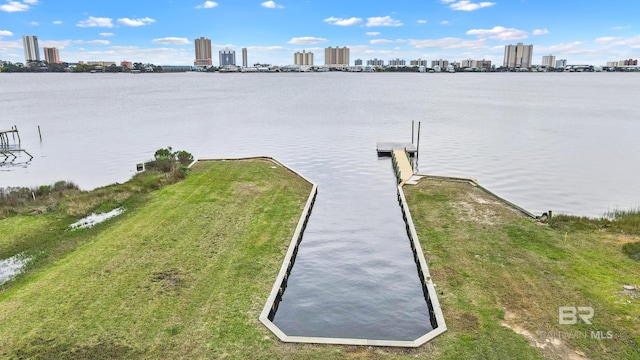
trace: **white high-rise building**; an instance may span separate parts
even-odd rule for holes
[[[531,68],[533,49],[533,45],[525,45],[522,43],[518,43],[515,45],[505,45],[504,62],[502,66],[512,68]]]
[[[556,63],[556,58],[555,56],[550,54],[551,55],[543,56],[542,59],[542,64],[540,64],[544,67],[555,67]]]
[[[24,35],[22,36],[25,58],[25,60],[27,63],[31,61],[40,61],[39,49],[37,36]]]
[[[242,48],[242,66],[246,68],[247,66],[248,68],[248,59],[247,48],[245,47],[246,48]]]

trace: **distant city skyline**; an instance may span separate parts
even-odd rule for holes
[[[87,2],[24,0],[0,0],[0,61],[25,62],[22,35],[38,36],[41,58],[43,47],[58,49],[61,61],[133,61],[160,64],[194,64],[193,40],[202,36],[211,40],[212,51],[247,48],[251,63],[292,64],[293,54],[304,50],[315,53],[315,64],[325,64],[324,49],[328,47],[345,46],[349,48],[351,58],[392,60],[397,59],[448,59],[452,61],[467,59],[486,59],[497,65],[502,64],[505,45],[521,42],[535,45],[532,65],[540,65],[544,55],[552,54],[573,64],[604,65],[608,62],[640,58],[640,27],[636,18],[640,5],[637,0],[620,0],[611,6],[577,6],[573,3],[544,0],[496,1],[462,0],[428,0],[421,2],[338,2],[334,0],[297,2],[279,1],[190,1],[171,1],[154,3],[114,1],[104,2]]]

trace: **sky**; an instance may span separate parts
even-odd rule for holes
[[[324,47],[349,46],[351,64],[357,59],[403,59],[407,61],[415,59],[461,61],[467,59],[488,59],[498,66],[502,65],[505,45],[518,43],[533,44],[533,64],[541,64],[543,55],[553,55],[572,64],[606,65],[606,62],[640,58],[640,0],[621,0],[602,2],[583,0],[420,0],[383,1],[369,0],[279,0],[275,1],[231,0],[203,1],[179,0],[131,1],[116,0],[98,1],[58,0],[0,0],[0,61],[25,62],[21,35],[37,35],[43,61],[42,47],[57,47],[62,61],[124,61],[151,63],[158,65],[192,65],[195,57],[194,40],[202,36],[211,39],[213,50],[213,64],[218,65],[218,51],[226,47],[236,50],[236,59],[240,59],[241,48],[247,47],[249,63],[284,65],[293,64],[293,52],[302,51],[313,52],[315,65],[324,64]]]

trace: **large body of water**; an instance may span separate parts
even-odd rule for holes
[[[640,206],[640,189],[635,185],[640,172],[640,141],[640,112],[636,90],[640,73],[570,73],[399,74],[304,73],[298,74],[178,74],[1,74],[0,129],[18,125],[24,147],[36,157],[26,168],[0,167],[0,187],[44,184],[59,180],[72,180],[87,189],[126,180],[134,173],[135,163],[150,159],[156,149],[167,146],[192,152],[196,157],[221,157],[270,155],[293,166],[323,186],[325,179],[337,176],[358,178],[360,170],[369,171],[375,159],[375,141],[410,140],[410,120],[422,121],[420,172],[477,178],[486,187],[534,212],[548,211],[599,216],[608,209]],[[43,141],[39,143],[37,125],[41,125]]]
[[[635,185],[640,173],[639,153],[640,115],[636,91],[640,74],[597,73],[495,74],[378,74],[332,73],[271,74],[0,74],[0,129],[18,125],[23,147],[35,156],[29,164],[0,167],[0,187],[40,185],[70,179],[86,189],[127,180],[134,172],[136,163],[151,159],[156,149],[168,146],[193,153],[197,158],[220,158],[268,155],[288,164],[318,184],[319,194],[284,297],[274,321],[290,335],[362,337],[380,339],[412,340],[430,329],[427,311],[395,193],[395,185],[390,161],[377,159],[376,141],[411,141],[411,120],[422,121],[419,172],[477,178],[485,187],[537,214],[547,210],[595,216],[614,208],[628,209],[640,206],[640,189]],[[42,130],[42,141],[38,140],[38,125]]]

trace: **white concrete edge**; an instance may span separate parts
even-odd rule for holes
[[[317,194],[317,185],[313,183],[312,188],[309,196],[291,240],[288,249],[277,277],[275,281],[269,296],[260,316],[260,320],[268,327],[271,327],[265,323],[265,320],[272,324],[272,323],[268,318],[269,313],[274,304],[283,281],[287,275],[287,270],[293,256],[296,246],[298,246],[300,236],[306,222],[313,203]]]
[[[285,342],[308,343],[321,344],[344,345],[376,346],[397,347],[416,347],[420,345],[414,341],[404,341],[382,340],[359,339],[351,338],[339,338],[317,337],[288,336]]]
[[[288,275],[287,270],[293,258],[293,254],[301,239],[301,235],[307,221],[318,192],[317,185],[295,170],[272,158],[268,157],[259,157],[264,159],[268,159],[274,163],[283,167],[300,177],[312,185],[312,188],[302,212],[286,253],[285,257],[277,277],[273,284],[271,292],[258,319],[282,341],[287,341],[288,336],[269,319],[269,314],[276,301],[281,286],[284,280]]]
[[[424,256],[414,224],[403,189],[403,184],[398,185],[398,191],[401,201],[401,205],[405,214],[407,225],[408,223],[410,234],[410,241],[412,241],[415,249],[419,264],[419,269],[422,273],[428,293],[427,296],[429,297],[436,320],[437,327],[423,336],[413,341],[419,346],[445,332],[447,328],[445,320],[429,270],[426,260]]]
[[[194,160],[189,166],[189,168],[201,161],[236,161],[261,159],[270,161],[292,172],[304,180],[312,185],[312,188],[306,202],[291,240],[281,267],[268,298],[258,319],[282,341],[287,341],[288,336],[271,321],[267,318],[274,304],[283,281],[286,276],[287,270],[293,256],[295,249],[299,242],[300,236],[305,225],[314,202],[317,195],[317,185],[292,168],[270,157],[264,156],[258,156],[256,157],[228,158],[212,159],[204,159]]]

